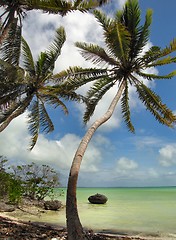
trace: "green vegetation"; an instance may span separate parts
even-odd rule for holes
[[[38,165],[34,163],[28,165],[14,166],[10,167],[6,169],[4,164],[7,163],[7,159],[6,159],[1,156],[0,159],[0,193],[1,199],[7,199],[10,203],[17,204],[21,201],[23,197],[33,200],[38,200],[38,201],[42,200],[47,196],[53,193],[54,188],[59,186],[59,178],[58,173],[55,172],[50,166],[46,165]]]
[[[73,90],[68,90],[62,86],[62,81],[55,81],[54,69],[55,63],[60,55],[62,47],[66,39],[65,28],[61,27],[56,30],[55,37],[52,43],[45,52],[41,52],[37,60],[35,62],[29,46],[26,41],[22,38],[22,47],[21,51],[19,41],[16,42],[16,51],[14,51],[14,44],[10,44],[13,37],[13,31],[3,43],[1,49],[1,55],[2,53],[0,69],[1,73],[0,78],[0,87],[2,94],[0,98],[0,110],[2,106],[2,113],[0,116],[0,132],[4,130],[10,123],[13,119],[17,117],[28,109],[30,111],[29,116],[29,128],[32,138],[30,146],[31,150],[36,143],[40,131],[48,133],[54,130],[54,126],[48,112],[47,106],[49,105],[54,108],[60,107],[66,115],[68,114],[68,110],[64,102],[66,100],[80,101],[82,99],[80,95],[75,93]],[[20,57],[20,50],[22,59],[21,66],[18,66]],[[9,68],[11,71],[14,74],[9,74]]]
[[[48,195],[53,193],[53,188],[58,187],[59,185],[59,179],[58,175],[50,166],[46,165],[42,165],[40,166],[34,163],[27,165],[23,165],[15,167],[13,166],[14,175],[15,179],[20,179],[21,182],[24,190],[23,195],[33,200],[42,200]]]
[[[16,179],[14,175],[8,172],[7,171],[5,168],[5,164],[7,163],[7,159],[2,156],[0,156],[0,198],[2,199],[6,199],[11,203],[16,204],[14,203],[19,203],[22,197],[23,193],[23,188],[22,183],[20,179]]]

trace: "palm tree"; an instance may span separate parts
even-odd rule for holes
[[[82,97],[72,91],[67,91],[67,89],[62,88],[62,82],[53,80],[53,75],[54,65],[60,54],[61,50],[66,38],[64,28],[62,26],[56,30],[56,35],[54,41],[46,51],[41,53],[35,63],[30,49],[26,41],[22,38],[22,58],[23,68],[18,66],[19,58],[19,50],[16,50],[17,54],[10,49],[14,50],[14,46],[10,46],[8,39],[4,42],[1,54],[2,54],[2,59],[0,59],[0,108],[1,112],[0,117],[0,132],[4,130],[14,118],[25,112],[28,108],[29,112],[29,129],[32,135],[31,148],[33,148],[38,138],[39,130],[41,130],[47,133],[53,130],[54,128],[53,124],[47,112],[46,105],[51,105],[55,108],[59,106],[63,109],[64,113],[68,113],[67,107],[61,99],[66,100],[74,100],[79,101]]]
[[[83,12],[90,10],[99,6],[101,6],[109,1],[110,0],[89,0],[91,1],[83,0],[77,0],[73,1],[69,0],[70,1],[64,0],[54,0],[56,1],[50,0],[17,0],[1,0],[0,6],[2,9],[2,14],[0,15],[0,19],[4,18],[3,19],[3,21],[0,27],[0,44],[2,44],[2,42],[7,35],[9,30],[12,23],[15,23],[17,28],[18,22],[17,20],[19,20],[19,26],[22,27],[22,20],[25,16],[27,11],[33,10],[42,10],[42,11],[54,14],[59,14],[62,16],[66,15],[68,12],[76,10]]]
[[[94,15],[101,25],[103,29],[106,49],[94,44],[90,44],[77,42],[76,45],[80,50],[83,57],[97,65],[97,68],[84,69],[80,67],[72,67],[55,76],[65,80],[65,87],[68,89],[75,89],[89,82],[93,83],[88,91],[86,96],[89,100],[86,106],[86,110],[84,116],[84,121],[86,124],[94,112],[98,103],[107,91],[116,86],[116,93],[106,113],[92,124],[84,136],[75,154],[70,171],[67,189],[67,196],[66,211],[68,235],[68,240],[80,240],[87,239],[79,218],[77,207],[76,193],[77,181],[81,163],[87,147],[93,135],[97,129],[111,117],[118,102],[120,101],[121,105],[123,118],[128,128],[132,133],[135,130],[130,117],[129,94],[129,87],[134,86],[139,98],[145,106],[161,124],[172,127],[176,120],[176,116],[172,112],[162,101],[160,97],[144,83],[141,77],[149,81],[164,79],[170,79],[176,75],[176,71],[170,73],[162,76],[145,72],[148,69],[176,62],[176,57],[169,55],[176,50],[176,39],[173,40],[168,47],[162,49],[156,46],[151,47],[147,52],[142,52],[149,39],[150,27],[152,20],[152,10],[147,10],[144,24],[140,26],[140,8],[137,0],[128,0],[122,10],[118,11],[113,19],[109,18],[103,13],[97,10],[94,11]],[[102,64],[107,66],[101,69]]]

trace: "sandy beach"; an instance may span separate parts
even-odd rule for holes
[[[67,234],[66,229],[62,227],[57,225],[40,222],[22,221],[18,218],[12,217],[7,214],[9,213],[0,213],[0,239],[23,239],[25,240],[30,239],[61,240],[67,239]],[[149,234],[140,233],[136,234],[112,232],[112,233],[103,231],[105,232],[98,232],[96,233],[90,232],[90,239],[95,240],[176,240],[176,235],[171,234],[166,236],[167,235],[160,236],[156,234],[155,235]]]

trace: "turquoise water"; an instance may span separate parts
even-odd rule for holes
[[[134,231],[141,232],[164,233],[176,233],[176,187],[161,187],[159,188],[78,188],[77,192],[78,206],[81,221],[84,227],[90,228],[96,230],[112,230],[117,232],[121,231],[125,232]],[[65,226],[65,208],[58,212],[50,212],[45,214],[40,217],[40,221],[45,221]],[[108,202],[103,205],[98,205],[90,204],[87,199],[91,195],[97,194],[95,193],[105,194],[108,198]],[[66,189],[62,189],[65,193],[63,196],[59,196],[61,192],[60,189],[55,192],[58,194],[58,199],[64,203],[66,197]]]

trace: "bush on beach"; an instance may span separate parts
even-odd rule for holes
[[[0,198],[9,202],[13,204],[19,204],[22,198],[27,198],[33,200],[41,201],[47,196],[53,193],[54,188],[59,186],[59,179],[58,175],[50,166],[46,165],[42,165],[40,166],[34,163],[26,165],[14,166],[6,168],[5,165],[8,160],[2,156],[0,156]]]

